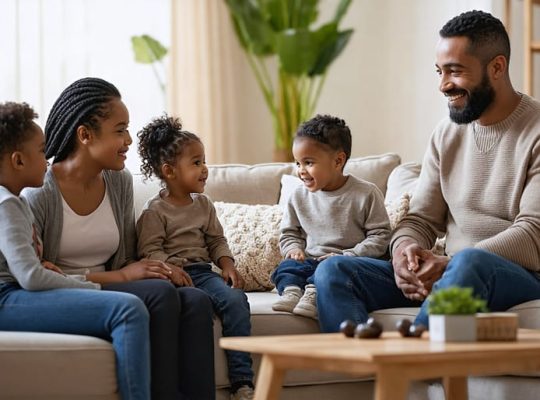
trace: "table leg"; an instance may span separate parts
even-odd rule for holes
[[[468,388],[467,377],[444,377],[443,381],[445,392],[445,398],[448,400],[468,400]]]
[[[254,400],[278,400],[281,389],[285,371],[281,368],[277,366],[271,356],[267,355],[263,355],[260,368],[258,372],[258,376],[256,384]]]
[[[392,369],[387,371],[384,369],[379,371],[376,377],[375,388],[375,400],[406,400],[410,381],[398,372],[400,371]]]

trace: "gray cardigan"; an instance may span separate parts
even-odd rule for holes
[[[0,234],[0,283],[17,283],[24,289],[33,291],[60,288],[78,288],[99,289],[100,285],[85,281],[84,277],[78,276],[68,276],[46,269],[42,266],[37,254],[33,225],[33,215],[25,199],[14,195],[6,188],[0,185]]]
[[[106,270],[112,270],[118,269],[135,260],[136,252],[136,239],[133,197],[133,184],[132,177],[128,170],[117,171],[104,170],[103,175],[113,211],[116,224],[119,230],[120,238],[118,250],[106,263]],[[63,219],[63,210],[61,193],[51,168],[50,167],[45,176],[44,185],[40,188],[23,190],[23,195],[27,198],[34,214],[38,233],[43,241],[43,258],[53,263],[57,262],[59,247],[59,239],[62,235]]]

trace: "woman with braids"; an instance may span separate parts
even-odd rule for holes
[[[35,232],[34,218],[26,200],[19,194],[24,187],[38,187],[42,185],[47,166],[44,151],[45,145],[43,131],[33,121],[37,116],[31,107],[24,103],[0,103],[0,221],[0,323],[0,330],[63,333],[95,336],[111,341],[115,352],[119,391],[122,399],[145,400],[150,399],[150,373],[148,339],[148,314],[141,300],[132,294],[100,291],[100,285],[86,280],[84,275],[64,275],[57,266],[49,262],[40,262],[42,246]]]
[[[43,240],[43,260],[59,266],[65,274],[83,274],[88,281],[100,284],[104,290],[132,293],[142,299],[150,315],[151,389],[152,399],[187,399],[202,400],[215,398],[213,358],[213,312],[211,302],[205,293],[193,287],[187,273],[178,278],[164,262],[149,260],[137,260],[132,178],[124,166],[126,155],[132,140],[128,130],[129,114],[116,87],[110,83],[98,78],[83,78],[67,87],[53,105],[45,127],[45,153],[47,159],[54,158],[53,163],[46,173],[43,188],[30,190],[25,193],[35,215],[38,233]]]

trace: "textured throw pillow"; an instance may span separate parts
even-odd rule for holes
[[[409,210],[411,194],[407,192],[401,195],[398,199],[384,203],[390,220],[391,228],[394,229],[404,216],[406,216]]]
[[[270,275],[281,260],[279,248],[279,228],[282,216],[282,211],[278,205],[250,205],[234,203],[215,202],[214,205],[232,253],[235,258],[237,268],[245,281],[244,291],[264,291],[273,289],[274,285],[270,282]]]

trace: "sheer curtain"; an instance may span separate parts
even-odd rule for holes
[[[238,145],[241,140],[238,127],[241,90],[237,81],[247,74],[251,74],[233,31],[224,0],[171,1],[172,10],[171,15],[171,52],[169,74],[168,100],[170,113],[180,117],[184,124],[184,128],[199,135],[205,144],[207,162],[213,164],[236,162],[240,159]]]
[[[62,0],[0,0],[0,101],[24,101],[33,106],[40,116],[38,123],[43,127],[52,104],[64,88],[77,79],[87,76],[99,77],[114,83],[119,89],[130,112],[130,129],[132,136],[153,117],[162,114],[165,109],[165,99],[149,65],[137,64],[134,60],[130,37],[134,35],[149,34],[168,46],[170,0]],[[135,142],[128,153],[127,167],[133,172],[140,172]]]

